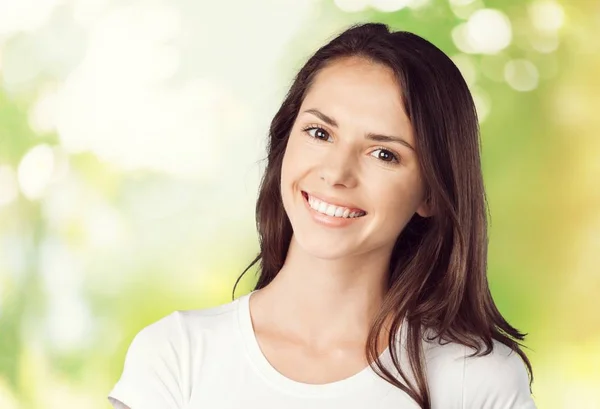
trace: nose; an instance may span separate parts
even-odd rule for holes
[[[319,175],[329,186],[342,185],[349,188],[356,186],[357,180],[356,173],[358,165],[356,161],[355,155],[350,146],[348,147],[343,147],[338,144],[338,146],[332,146],[327,155],[322,158],[322,162],[319,171]]]

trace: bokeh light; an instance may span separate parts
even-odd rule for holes
[[[560,4],[551,0],[537,0],[530,4],[528,10],[534,27],[540,31],[553,32],[559,29],[563,26],[565,18],[564,11]]]
[[[461,24],[455,28],[452,34],[456,45],[461,51],[468,53],[494,54],[502,50],[508,46],[512,39],[512,32],[510,20],[503,12],[493,9],[482,9],[476,11],[471,15],[466,23]]]
[[[345,12],[357,12],[363,10],[370,5],[370,0],[334,0],[335,5],[341,10]]]
[[[519,60],[512,60],[506,63],[505,68],[505,78],[508,84],[514,89],[518,91],[529,91],[533,90],[538,86],[539,74],[535,65],[531,62],[526,60],[521,59]]]
[[[371,6],[377,10],[383,12],[393,12],[398,11],[410,5],[412,0],[371,0]]]
[[[53,173],[55,169],[55,161],[54,154],[51,147],[45,144],[41,144],[34,147],[25,154],[18,167],[18,179],[21,191],[24,195],[30,199],[38,199],[42,197],[51,182]]]

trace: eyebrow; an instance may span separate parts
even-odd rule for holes
[[[400,137],[377,134],[369,132],[365,136],[365,138],[371,140],[381,142],[394,142],[399,143],[414,151],[414,148],[404,139]],[[329,116],[316,109],[308,109],[302,112],[312,114],[316,116],[329,125],[333,127],[338,128],[338,124],[336,120]]]

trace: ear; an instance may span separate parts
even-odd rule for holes
[[[417,208],[416,213],[420,216],[425,218],[431,216],[433,212],[430,197],[427,197],[427,198],[423,200],[419,207]]]

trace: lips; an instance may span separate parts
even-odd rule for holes
[[[337,207],[341,207],[346,208],[353,212],[363,212],[366,216],[367,212],[366,211],[351,204],[345,204],[338,200],[325,197],[322,195],[316,195],[305,191],[301,191],[302,195],[308,200],[309,196],[320,201]]]

